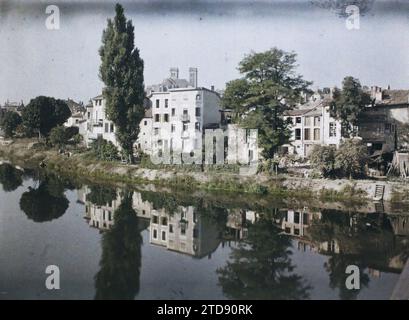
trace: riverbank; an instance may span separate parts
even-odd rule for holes
[[[46,148],[42,145],[36,144],[36,140],[20,139],[6,145],[0,145],[0,159],[8,160],[19,166],[35,168],[42,163],[49,170],[79,178],[85,178],[97,182],[107,182],[137,185],[149,183],[160,186],[169,186],[175,188],[189,190],[210,190],[215,191],[220,190],[230,192],[270,195],[289,198],[294,197],[306,199],[314,199],[324,201],[337,201],[362,202],[374,199],[376,185],[382,185],[384,188],[383,201],[404,203],[409,201],[409,184],[397,181],[355,180],[340,179],[336,180],[324,179],[302,178],[279,174],[273,176],[265,174],[259,174],[251,176],[245,176],[232,172],[215,171],[201,172],[196,170],[158,169],[146,168],[136,165],[126,165],[116,162],[108,162],[96,161],[83,152],[72,152],[69,156],[60,154],[55,150]]]

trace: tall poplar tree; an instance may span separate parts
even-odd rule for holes
[[[116,14],[113,20],[108,18],[107,27],[103,32],[102,41],[102,45],[99,51],[101,57],[100,76],[105,85],[103,95],[106,100],[106,112],[107,118],[115,123],[115,128],[116,136],[125,154],[131,162],[133,159],[133,146],[139,134],[139,126],[140,122],[144,116],[144,78],[143,76],[144,64],[139,54],[139,49],[134,46],[134,27],[131,20],[127,20],[124,14],[124,10],[122,6],[117,4],[115,8]]]

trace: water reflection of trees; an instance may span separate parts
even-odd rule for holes
[[[282,233],[280,229],[275,225],[271,219],[260,219],[249,227],[248,238],[244,241],[238,244],[238,247],[233,249],[229,260],[225,266],[217,270],[219,277],[219,282],[226,296],[233,299],[305,299],[309,297],[309,287],[301,277],[293,272],[295,266],[291,263],[290,255],[291,239]]]
[[[17,169],[13,166],[11,164],[5,163],[0,165],[0,184],[2,184],[4,192],[10,192],[15,190],[20,186],[22,185],[23,181],[23,172]]]
[[[132,196],[130,192],[126,192],[123,197],[122,203],[114,213],[115,223],[110,230],[106,231],[103,235],[102,242],[102,255],[100,263],[100,270],[95,277],[96,299],[133,299],[139,291],[140,278],[142,237],[140,233],[138,218],[132,206]]]
[[[23,193],[20,199],[20,209],[26,214],[28,218],[36,222],[44,222],[59,218],[64,214],[68,207],[69,202],[64,193],[65,189],[69,189],[73,187],[68,180],[63,180],[54,175],[48,174],[40,177],[38,187],[36,188],[29,187],[27,191]]]
[[[369,214],[350,213],[336,210],[322,210],[322,215],[321,219],[314,220],[308,230],[308,237],[313,241],[317,243],[331,243],[337,246],[337,252],[332,251],[322,252],[331,255],[324,266],[328,273],[331,287],[339,289],[339,297],[342,299],[356,299],[361,289],[368,286],[370,280],[369,276],[365,271],[370,268],[388,269],[390,262],[393,257],[402,253],[405,249],[398,245],[390,225],[389,221],[384,214],[379,214],[375,213]],[[348,276],[345,272],[348,265],[355,265],[359,267],[360,271],[360,290],[348,290],[345,285],[345,281]]]
[[[90,192],[86,195],[86,200],[97,206],[103,206],[109,204],[113,201],[117,199],[117,193],[116,188],[108,186],[100,185],[90,185],[89,188],[90,188]]]

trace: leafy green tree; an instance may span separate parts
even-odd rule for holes
[[[226,90],[222,100],[222,104],[224,108],[232,109],[235,115],[234,119],[240,126],[247,128],[258,129],[259,145],[263,149],[262,154],[265,158],[271,158],[277,150],[277,148],[288,140],[290,133],[288,129],[288,123],[285,122],[282,117],[284,111],[295,106],[301,99],[301,93],[309,91],[310,82],[303,80],[301,75],[296,74],[296,54],[292,52],[286,52],[276,48],[271,49],[260,53],[252,53],[246,56],[239,64],[239,70],[243,78],[229,82],[226,86]]]
[[[310,155],[310,160],[311,164],[315,169],[319,170],[321,174],[325,177],[333,176],[335,173],[335,155],[336,149],[331,146],[325,146],[315,145]]]
[[[233,249],[227,265],[217,270],[219,277],[219,281],[224,293],[228,298],[233,299],[305,299],[309,296],[308,292],[310,288],[305,283],[302,278],[293,272],[294,268],[290,258],[291,239],[287,236],[283,234],[281,229],[274,225],[273,219],[262,219],[249,227],[248,238]]]
[[[357,178],[361,177],[365,175],[365,168],[369,161],[367,148],[360,140],[354,139],[348,139],[343,141],[339,148],[335,154],[335,159],[334,168],[337,169],[342,176],[352,178]]]
[[[363,91],[362,87],[359,80],[349,76],[344,78],[342,85],[342,90],[335,88],[333,95],[333,100],[331,103],[331,115],[341,120],[342,130],[342,136],[347,138],[351,136],[355,136],[357,133],[356,129],[358,125],[359,116],[365,107],[371,103],[371,99],[369,94]]]
[[[115,8],[116,14],[114,20],[108,19],[107,28],[104,30],[102,38],[102,46],[99,51],[102,62],[100,68],[100,77],[106,86],[103,92],[106,102],[106,113],[108,118],[113,121],[116,127],[116,136],[122,148],[132,162],[133,160],[133,146],[139,134],[139,126],[140,122],[144,116],[144,76],[143,78],[144,64],[139,55],[139,51],[134,44],[134,27],[131,21],[126,19],[122,5],[117,4]]]
[[[132,193],[126,191],[122,203],[114,213],[114,224],[111,229],[104,233],[102,240],[102,255],[100,263],[100,269],[95,278],[95,286],[96,290],[95,299],[101,300],[134,299],[139,290],[140,284],[141,254],[142,237],[138,218],[132,206]]]
[[[52,128],[62,124],[71,116],[71,112],[67,104],[63,100],[55,99],[51,97],[40,96],[31,100],[29,104],[23,109],[22,116],[23,123],[30,131],[38,133],[40,139],[42,135],[48,135]]]
[[[23,174],[20,170],[18,170],[13,166],[9,164],[5,163],[1,165],[0,166],[0,184],[2,184],[4,192],[10,192],[15,190],[20,186],[21,186],[23,182],[22,178]]]
[[[21,116],[17,113],[12,111],[8,111],[4,113],[0,119],[0,126],[4,132],[6,138],[7,137],[12,137],[14,134],[17,128],[22,122]]]

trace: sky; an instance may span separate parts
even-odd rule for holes
[[[188,78],[188,67],[199,68],[199,86],[224,88],[227,81],[240,77],[237,67],[240,60],[252,51],[259,52],[274,47],[298,53],[298,71],[305,79],[315,82],[311,88],[339,86],[345,76],[351,75],[359,79],[363,85],[390,86],[397,89],[409,88],[409,1],[352,0],[295,0],[291,1],[267,0],[263,1],[235,0],[222,1],[210,0],[139,0],[133,1],[122,1],[126,16],[133,21],[135,28],[135,42],[145,63],[145,85],[157,83],[169,75],[169,67],[179,67],[181,78]],[[0,0],[0,105],[7,100],[28,102],[37,95],[45,95],[63,99],[70,98],[85,102],[100,93],[103,85],[98,76],[100,61],[98,50],[101,44],[101,37],[107,18],[114,16],[114,1],[38,1]],[[346,26],[346,17],[341,14],[348,1],[356,3],[362,10],[359,30],[349,30]],[[47,30],[45,23],[47,16],[45,9],[51,2],[60,8],[60,30]]]

